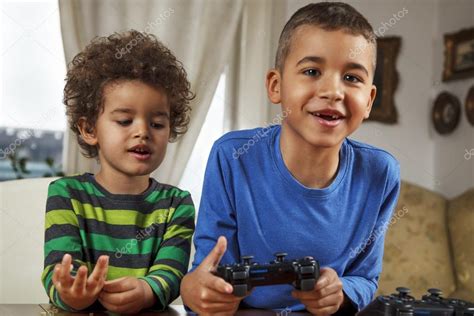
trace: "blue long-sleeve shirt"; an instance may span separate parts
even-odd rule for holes
[[[240,262],[241,256],[253,255],[256,262],[267,263],[274,259],[275,252],[287,252],[290,260],[312,255],[323,266],[331,267],[337,272],[343,284],[343,291],[359,310],[372,300],[378,284],[378,278],[382,268],[383,247],[386,228],[390,227],[390,219],[398,198],[400,184],[399,165],[395,158],[385,151],[356,141],[345,139],[340,150],[340,159],[336,177],[328,187],[321,189],[306,188],[292,176],[283,161],[280,148],[280,126],[231,132],[216,141],[211,151],[206,171],[194,240],[196,252],[193,264],[193,270],[208,254],[221,234],[228,240],[227,250],[220,264]],[[291,296],[292,285],[258,286],[243,302],[253,307],[275,309],[288,307],[295,311],[304,309],[303,305]]]

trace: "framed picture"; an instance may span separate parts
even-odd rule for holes
[[[470,77],[474,77],[474,28],[468,28],[455,33],[447,34],[444,36],[445,52],[445,59],[443,75],[443,81],[446,81]]]
[[[377,88],[377,93],[370,116],[368,120],[377,121],[388,124],[397,124],[398,116],[394,101],[394,94],[398,85],[399,76],[396,67],[396,63],[401,44],[401,37],[384,37],[377,39],[377,61],[374,82]]]

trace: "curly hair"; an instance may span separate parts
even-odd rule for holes
[[[83,155],[89,158],[98,157],[98,147],[87,144],[82,138],[77,124],[81,117],[85,117],[89,127],[95,126],[99,115],[104,106],[104,89],[107,85],[125,80],[138,80],[165,91],[170,105],[170,142],[174,141],[187,131],[190,109],[189,102],[194,98],[186,73],[181,62],[177,60],[170,50],[161,43],[154,35],[133,30],[122,33],[115,33],[106,37],[97,37],[69,63],[66,78],[63,102],[66,106],[66,113],[71,130],[76,134],[77,140],[83,151]]]

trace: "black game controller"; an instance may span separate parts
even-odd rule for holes
[[[275,253],[276,259],[268,264],[264,264],[252,263],[253,256],[246,256],[242,257],[243,262],[229,265],[218,266],[214,274],[222,278],[233,286],[233,294],[237,296],[245,296],[253,287],[257,286],[283,284],[292,284],[296,289],[304,291],[309,291],[313,289],[319,277],[319,262],[308,256],[297,260],[285,260],[286,253]]]
[[[415,315],[448,316],[463,316],[474,315],[474,304],[464,301],[456,299],[448,299],[441,296],[442,292],[438,289],[428,289],[429,295],[424,295],[421,300],[416,300],[409,295],[410,289],[399,286],[396,293],[386,296],[379,296],[365,308],[356,315],[360,316],[371,315],[417,316]]]

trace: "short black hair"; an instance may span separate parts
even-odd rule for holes
[[[354,8],[348,4],[340,2],[320,2],[306,5],[295,12],[288,21],[284,27],[280,36],[275,62],[275,66],[279,71],[283,71],[285,61],[290,51],[292,38],[297,28],[303,25],[310,25],[317,26],[327,31],[342,30],[354,35],[362,35],[370,44],[374,45],[376,53],[376,35],[372,27],[365,17]]]

